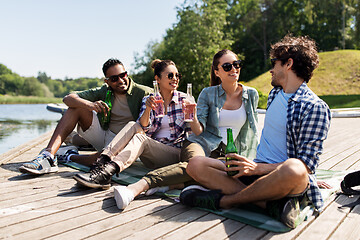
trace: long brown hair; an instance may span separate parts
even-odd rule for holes
[[[215,75],[215,70],[218,70],[219,60],[223,55],[230,53],[234,54],[236,57],[237,58],[236,54],[230,50],[226,49],[224,49],[218,52],[214,55],[211,70],[211,75],[210,84],[211,86],[215,86],[221,84],[221,79]]]

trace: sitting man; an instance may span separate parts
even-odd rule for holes
[[[312,76],[313,70],[320,64],[315,42],[307,37],[295,37],[288,35],[279,42],[271,46],[270,52],[272,65],[270,72],[272,76],[271,84],[274,86],[269,95],[263,131],[257,150],[257,154],[254,160],[243,157],[236,154],[228,154],[227,157],[234,159],[224,164],[221,160],[204,157],[195,157],[190,160],[187,169],[188,174],[205,187],[215,190],[210,191],[199,186],[190,186],[184,189],[180,196],[180,201],[185,205],[214,209],[234,207],[241,204],[252,203],[266,209],[269,214],[291,228],[295,228],[299,223],[298,217],[300,212],[299,202],[309,200],[319,212],[322,208],[323,202],[316,180],[315,174],[322,148],[323,142],[326,138],[330,125],[331,113],[326,103],[320,99],[308,88],[307,84]],[[239,171],[235,176],[229,177],[226,171]],[[236,165],[227,168],[226,165]]]
[[[71,160],[87,165],[91,165],[97,158],[102,150],[129,121],[134,121],[138,118],[143,97],[152,92],[151,88],[135,83],[132,79],[128,77],[123,64],[118,59],[110,59],[103,64],[103,72],[105,76],[104,85],[100,87],[83,91],[72,93],[64,97],[63,102],[69,107],[59,122],[46,148],[35,159],[28,163],[23,164],[19,169],[22,173],[41,174],[50,173],[58,171],[57,160],[54,155],[68,135],[72,132],[76,125],[79,135],[92,145],[99,153],[86,158],[79,155],[72,156]]]

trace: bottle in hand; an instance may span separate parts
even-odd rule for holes
[[[164,117],[164,102],[161,95],[159,91],[159,89],[157,81],[153,81],[154,91],[154,95],[155,99],[156,107],[154,111],[155,111],[155,117],[157,118]]]
[[[237,151],[236,147],[234,143],[233,137],[232,130],[231,128],[227,128],[227,145],[225,150],[225,154],[232,153],[237,153]],[[237,171],[227,171],[228,176],[233,176],[237,174],[239,172]],[[226,157],[226,162],[230,160],[236,160],[236,159],[228,157]],[[226,168],[231,167],[235,165],[229,165],[227,163]]]
[[[187,85],[187,94],[186,101],[183,105],[184,121],[187,122],[192,122],[194,119],[195,109],[196,105],[194,97],[192,95],[192,85],[193,84],[189,83]]]

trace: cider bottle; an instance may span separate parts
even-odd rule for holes
[[[183,106],[184,120],[186,122],[192,122],[194,119],[195,109],[196,105],[194,97],[192,95],[192,85],[193,84],[189,83],[187,85],[187,94],[186,98],[188,102]]]
[[[153,81],[154,90],[154,94],[156,106],[155,111],[155,117],[157,118],[164,117],[165,114],[164,109],[164,102],[161,95],[159,91],[159,87],[157,81]]]

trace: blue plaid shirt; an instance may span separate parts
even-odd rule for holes
[[[316,180],[315,171],[318,166],[319,160],[319,156],[322,152],[323,141],[327,138],[327,134],[330,127],[331,113],[329,108],[326,103],[319,98],[316,94],[312,92],[305,82],[304,82],[290,98],[288,103],[287,114],[287,139],[287,152],[288,158],[296,158],[303,161],[311,172],[309,175],[310,187],[307,193],[310,200],[318,211],[321,211],[323,206],[323,200]],[[282,88],[278,87],[271,90],[269,94],[267,106],[268,107]]]
[[[186,139],[187,135],[191,133],[191,128],[190,130],[189,124],[184,121],[184,115],[182,111],[182,104],[183,100],[186,96],[186,94],[182,92],[175,90],[173,96],[172,100],[167,108],[167,115],[169,119],[170,138],[161,138],[159,139],[154,137],[154,134],[160,129],[161,125],[162,118],[155,118],[155,114],[154,110],[151,110],[150,115],[150,122],[149,126],[143,126],[144,132],[145,130],[146,135],[160,142],[170,146],[181,148],[182,142]],[[146,101],[149,96],[143,98],[139,116],[141,117],[144,112],[146,108]],[[150,96],[154,96],[151,93]]]

